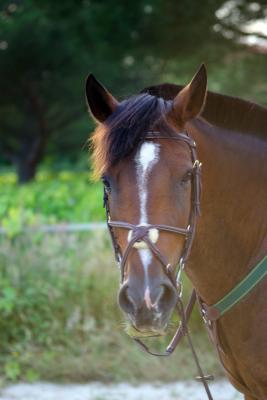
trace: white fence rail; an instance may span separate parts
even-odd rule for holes
[[[43,225],[36,227],[27,227],[23,228],[18,232],[23,233],[25,232],[30,233],[38,232],[47,233],[61,233],[84,232],[88,232],[101,229],[105,229],[106,227],[106,223],[104,222],[94,222],[92,223],[66,223],[50,225]],[[5,235],[8,233],[5,229],[0,227],[0,235]]]

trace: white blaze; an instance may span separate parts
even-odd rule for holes
[[[140,218],[139,225],[144,225],[148,224],[147,209],[148,189],[147,191],[148,178],[151,171],[159,159],[160,145],[155,143],[149,142],[144,142],[135,157],[135,161],[137,166],[137,180],[139,193],[140,205]],[[151,251],[147,248],[140,248],[138,252],[144,267],[144,271],[146,291],[146,300],[147,306],[149,303],[150,293],[148,285],[148,267],[152,260],[152,256]]]
[[[148,198],[147,186],[148,176],[152,169],[159,159],[160,145],[155,143],[149,142],[144,142],[141,147],[135,158],[137,166],[137,180],[139,189],[140,207],[140,224],[148,224],[147,217],[147,196]]]

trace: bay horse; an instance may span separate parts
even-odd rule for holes
[[[89,108],[98,125],[92,137],[94,174],[98,178],[102,178],[105,188],[105,200],[108,204],[108,215],[116,255],[123,268],[118,299],[120,306],[128,317],[135,332],[142,336],[164,334],[177,301],[177,291],[172,278],[175,274],[174,265],[184,266],[183,256],[187,250],[185,270],[195,289],[201,305],[206,305],[206,320],[208,326],[216,326],[215,336],[211,334],[229,379],[236,388],[244,394],[246,400],[267,400],[267,281],[266,277],[267,231],[267,108],[240,99],[208,92],[206,68],[202,65],[189,84],[184,87],[168,84],[147,88],[141,93],[120,102],[91,75],[87,78],[86,93]],[[220,299],[225,300],[249,283],[249,288],[220,313],[214,305],[221,305]],[[201,218],[197,218],[200,198],[198,177],[200,164],[198,160],[203,164],[201,171]],[[260,280],[249,282],[261,266]],[[188,224],[193,212],[195,232]]]

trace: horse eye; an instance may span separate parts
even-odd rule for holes
[[[181,180],[181,184],[184,184],[191,180],[192,176],[192,171],[190,170],[191,171],[187,171]]]
[[[109,194],[111,191],[111,185],[109,180],[106,176],[102,176],[102,179],[101,177],[102,182],[105,187],[105,188]]]

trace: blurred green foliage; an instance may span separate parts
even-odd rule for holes
[[[167,362],[156,360],[151,368],[151,361],[133,343],[124,332],[124,319],[116,303],[116,295],[119,285],[119,274],[114,262],[107,231],[97,230],[91,233],[44,234],[37,231],[29,233],[21,232],[23,226],[37,226],[41,223],[100,220],[105,216],[102,206],[102,185],[90,183],[88,173],[63,171],[56,173],[40,171],[35,182],[25,186],[17,186],[15,173],[4,173],[1,178],[0,217],[0,226],[6,228],[8,235],[0,237],[0,382],[24,380],[31,381],[42,379],[72,381],[105,380],[103,381],[172,380],[177,378],[176,364],[180,362],[184,368],[178,372],[181,379],[191,377],[194,369],[187,345],[181,347],[177,356]],[[206,364],[221,375],[221,370],[204,333],[198,334],[202,323],[196,310],[191,323],[198,345],[204,354],[203,359]],[[166,345],[178,322],[174,316],[168,337],[156,341],[151,344],[158,350]],[[187,295],[190,286],[187,281],[185,291]]]
[[[4,228],[10,237],[15,235],[20,232],[23,227],[37,227],[42,224],[48,224],[70,222],[86,222],[99,221],[103,220],[105,216],[101,201],[103,188],[101,183],[92,183],[89,179],[89,173],[83,172],[72,172],[63,170],[56,173],[45,171],[40,171],[37,176],[36,180],[30,184],[25,186],[18,186],[15,173],[7,173],[0,176],[1,195],[0,198],[0,227]]]
[[[185,341],[172,358],[167,360],[152,360],[143,353],[124,332],[124,318],[116,303],[116,293],[119,287],[119,272],[114,262],[107,232],[97,230],[92,234],[41,234],[32,235],[24,234],[10,240],[0,236],[0,381],[15,381],[21,379],[29,381],[40,379],[68,381],[85,381],[92,380],[117,381],[125,380],[136,381],[156,380],[169,381],[177,379],[191,378],[196,371]],[[196,309],[190,324],[206,368],[221,374],[221,370],[217,361],[197,310]],[[177,325],[177,318],[173,319],[168,337],[149,341],[156,350],[163,349]],[[187,282],[185,289],[185,295],[190,290]],[[177,364],[183,367],[177,369]]]

